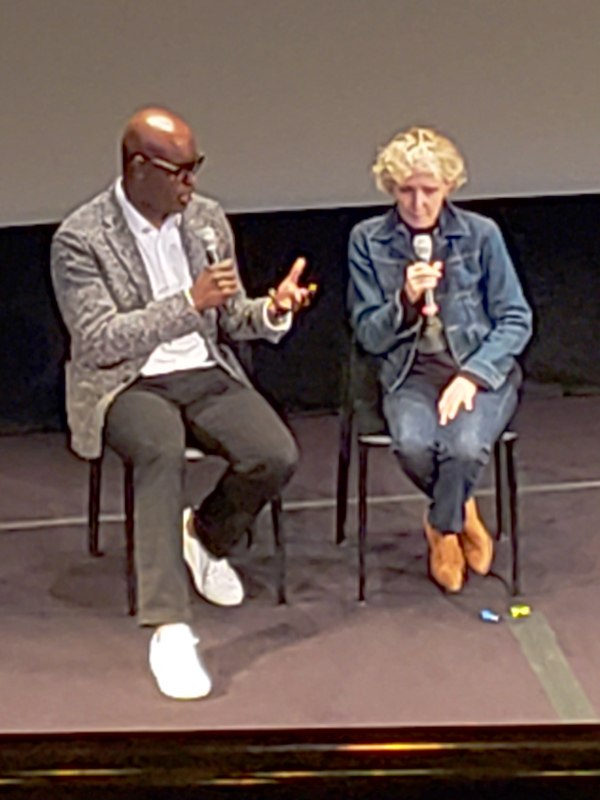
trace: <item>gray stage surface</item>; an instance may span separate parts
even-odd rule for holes
[[[0,616],[3,636],[0,664],[0,733],[123,730],[204,730],[338,726],[538,723],[568,721],[598,721],[600,714],[598,610],[600,606],[600,550],[596,533],[600,519],[600,396],[570,397],[535,387],[527,391],[517,419],[523,580],[522,600],[534,609],[530,618],[493,624],[481,622],[479,612],[484,606],[505,613],[510,602],[502,578],[509,564],[504,544],[497,550],[496,576],[471,578],[460,596],[446,597],[427,578],[426,549],[420,525],[424,504],[386,451],[372,456],[367,604],[357,604],[356,505],[349,507],[348,542],[341,548],[333,544],[338,421],[333,415],[292,419],[302,453],[302,465],[284,495],[284,521],[288,545],[288,606],[276,606],[269,517],[261,516],[254,547],[239,546],[233,557],[245,581],[249,599],[238,609],[219,609],[197,599],[195,621],[205,659],[214,678],[215,691],[208,699],[184,704],[168,700],[157,692],[146,665],[149,632],[126,615],[120,464],[114,456],[106,457],[102,533],[106,556],[96,560],[86,554],[85,521],[87,466],[67,451],[64,436],[55,433],[0,437]],[[222,465],[208,461],[190,468],[189,485],[206,492]],[[490,523],[493,519],[489,475],[481,488],[481,506]],[[356,495],[353,467],[350,496]]]

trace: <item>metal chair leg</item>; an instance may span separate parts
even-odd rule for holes
[[[362,603],[365,599],[366,580],[365,561],[366,530],[367,528],[367,488],[368,466],[368,455],[369,447],[360,442],[358,451],[359,459],[358,488],[358,521],[359,525],[358,536],[359,566],[359,582],[358,599]]]
[[[506,484],[505,480],[506,472],[506,451],[501,437],[496,442],[494,446],[494,461],[495,495],[496,527],[496,537],[498,541],[506,535],[505,525],[506,515],[505,510]]]
[[[503,433],[496,443],[494,451],[495,469],[495,493],[497,528],[497,538],[507,537],[511,548],[511,568],[509,584],[509,590],[512,597],[520,593],[519,581],[520,577],[517,506],[518,495],[517,488],[514,450],[518,436],[512,430]]]
[[[511,593],[514,596],[520,594],[520,561],[518,527],[518,496],[516,476],[515,454],[516,436],[506,442],[507,458],[507,479],[509,491],[509,535],[511,543],[512,553],[512,570]]]
[[[136,578],[136,574],[134,558],[134,472],[132,462],[125,462],[124,467],[124,500],[125,522],[126,550],[126,572],[127,582],[128,612],[130,616],[135,616],[137,609]]]
[[[246,544],[248,549],[252,548],[254,543],[254,525],[252,525],[247,529],[246,534]]]
[[[352,426],[352,416],[351,412],[343,411],[340,427],[340,438],[338,456],[337,488],[336,509],[336,544],[340,544],[346,539],[345,528],[347,516],[348,494],[349,469],[351,454]]]
[[[99,549],[99,523],[100,505],[101,477],[102,459],[98,458],[91,461],[90,462],[88,505],[88,550],[91,555],[97,557],[104,555]]]
[[[278,495],[271,500],[271,515],[273,530],[277,568],[277,601],[279,605],[286,604],[287,600],[286,595],[286,552],[284,532],[281,521],[282,513],[282,503],[281,496]]]

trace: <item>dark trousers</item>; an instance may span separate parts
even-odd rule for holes
[[[123,458],[130,460],[134,467],[135,505],[135,556],[138,585],[139,624],[156,625],[190,620],[189,582],[182,554],[182,515],[184,504],[185,444],[190,438],[204,453],[223,457],[229,465],[214,489],[195,512],[196,530],[206,549],[217,557],[224,557],[250,526],[263,505],[277,493],[290,478],[297,463],[298,453],[294,438],[274,410],[260,394],[231,377],[218,366],[140,379],[115,398],[107,414],[105,425],[105,442]]]
[[[476,394],[473,411],[460,410],[456,418],[444,426],[440,426],[437,405],[442,387],[433,383],[424,376],[412,375],[394,392],[384,397],[384,410],[393,444],[393,448],[406,474],[430,499],[429,522],[439,531],[446,533],[459,533],[463,530],[464,504],[471,496],[483,469],[489,460],[495,442],[511,420],[517,408],[519,375],[515,374],[497,391],[480,389]]]

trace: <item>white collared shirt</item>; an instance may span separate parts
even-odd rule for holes
[[[168,217],[157,230],[131,203],[126,196],[122,184],[122,179],[118,179],[115,188],[116,196],[143,260],[155,300],[164,299],[191,288],[192,282],[188,261],[180,236],[181,214],[175,214]],[[213,366],[216,362],[211,358],[204,338],[197,331],[177,338],[158,346],[152,353],[142,368],[141,373],[146,376],[164,374],[182,370]]]

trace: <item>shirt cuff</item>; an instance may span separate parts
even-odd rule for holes
[[[414,328],[418,325],[421,316],[418,309],[412,304],[408,300],[403,290],[399,290],[395,296],[395,324],[396,330],[408,330]]]
[[[486,390],[491,390],[491,385],[480,376],[472,372],[465,368],[462,368],[458,371],[457,376],[462,376],[468,379],[477,385],[478,388]]]

